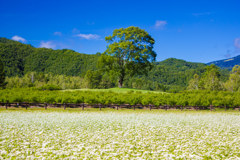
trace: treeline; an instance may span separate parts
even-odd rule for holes
[[[94,71],[88,70],[84,77],[76,76],[57,75],[50,73],[46,74],[37,72],[31,72],[26,74],[22,77],[7,77],[5,81],[6,81],[6,88],[22,88],[33,87],[52,90],[55,89],[79,89],[83,88],[98,89],[103,89],[117,87],[117,78],[114,74],[114,72],[103,72],[99,70]],[[196,73],[190,81],[189,81],[187,89],[190,90],[201,90],[222,91],[226,90],[231,91],[239,91],[240,85],[240,70],[239,66],[235,66],[229,77],[228,76],[229,80],[225,80],[227,76],[225,75],[223,76],[220,69],[214,65],[203,67],[203,69],[198,76]],[[151,78],[143,77],[126,77],[127,79],[124,83],[124,87],[129,88],[133,88],[147,90],[151,90],[169,92],[173,92],[175,93],[186,89],[186,87],[177,85],[165,85],[157,80],[151,80]]]
[[[216,66],[212,64],[213,65],[208,66],[205,68],[205,72],[201,75],[195,74],[193,78],[189,82],[189,84],[187,88],[189,90],[202,90],[219,91],[223,91],[225,90],[233,92],[240,91],[240,66],[237,65],[233,67],[231,72],[229,76],[227,81],[225,81],[221,80],[221,73],[219,67]]]
[[[100,105],[104,106],[109,105],[132,105],[130,106],[138,105],[147,106],[145,107],[153,106],[156,108],[163,106],[176,107],[197,107],[200,109],[206,109],[206,107],[217,107],[232,108],[240,106],[240,92],[214,91],[187,91],[179,93],[154,93],[150,92],[148,93],[144,93],[137,91],[135,92],[131,91],[127,93],[123,93],[94,91],[41,91],[34,89],[13,89],[9,90],[0,90],[0,103],[20,103],[24,102],[33,103],[61,104],[80,104],[82,103],[90,105]]]
[[[39,73],[35,72],[31,72],[26,74],[22,77],[17,77],[19,76],[13,77],[6,77],[6,84],[5,88],[9,89],[14,88],[26,88],[33,87],[44,90],[53,90],[72,89],[87,88],[88,86],[87,82],[83,78],[76,76],[72,76],[58,75]]]
[[[117,87],[117,80],[115,76],[111,74],[105,73],[98,71],[94,71],[88,70],[84,77],[76,76],[57,75],[51,74],[52,73],[47,74],[36,72],[30,72],[21,77],[17,76],[13,77],[6,77],[5,81],[6,85],[5,88],[9,89],[14,88],[27,88],[31,87],[39,89],[52,90],[76,89],[88,88],[93,89],[105,89],[110,88]],[[168,91],[168,87],[159,83],[153,83],[153,82],[149,80],[145,80],[141,78],[130,78],[129,76],[129,80],[124,83],[124,87],[148,90]]]
[[[45,90],[56,90],[73,89],[77,89],[88,88],[92,89],[97,88],[105,88],[103,89],[115,87],[116,83],[115,84],[116,80],[115,81],[110,78],[107,74],[102,75],[102,73],[98,72],[91,71],[89,70],[85,75],[84,77],[76,76],[57,75],[50,73],[46,74],[37,72],[30,72],[21,77],[15,76],[17,77],[6,77],[5,81],[6,85],[5,88],[9,89],[16,88],[31,88],[29,87]]]

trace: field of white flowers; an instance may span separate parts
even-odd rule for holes
[[[119,112],[115,111],[103,112],[60,112],[50,111],[46,112],[40,111],[0,111],[0,159],[63,159],[161,159],[240,159],[240,114],[236,112],[230,113],[190,112],[192,111],[184,112],[149,112],[145,111],[141,112]]]

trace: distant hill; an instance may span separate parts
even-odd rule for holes
[[[97,68],[96,67],[97,60],[99,56],[97,55],[91,55],[78,53],[72,50],[67,49],[57,50],[50,49],[44,48],[36,48],[30,45],[25,44],[15,41],[10,40],[5,38],[0,38],[0,55],[1,59],[4,64],[6,76],[21,76],[28,72],[32,72],[33,71],[38,72],[58,74],[62,74],[74,76],[79,76],[85,73],[89,69],[93,70]]]
[[[170,58],[163,61],[154,63],[157,65],[152,69],[152,70],[149,75],[149,78],[151,78],[156,81],[166,85],[171,85],[169,84],[175,85],[187,86],[189,80],[193,77],[194,74],[199,74],[199,75],[204,72],[204,67],[205,69],[206,65],[202,63],[198,63],[188,62],[184,60],[174,58]]]
[[[226,59],[215,61],[207,63],[207,65],[214,64],[218,66],[223,69],[227,69],[230,70],[236,65],[240,65],[240,55],[238,55],[238,56]]]

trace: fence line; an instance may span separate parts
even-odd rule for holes
[[[225,111],[231,108],[232,109],[234,110],[237,109],[240,111],[240,107],[233,107],[219,106],[215,107],[211,105],[212,106],[172,106],[166,105],[162,106],[150,105],[145,105],[139,104],[135,105],[125,104],[105,104],[107,105],[101,104],[95,104],[77,103],[79,104],[71,103],[55,103],[51,104],[47,103],[30,103],[23,102],[19,103],[0,103],[0,106],[4,107],[7,109],[10,107],[14,107],[18,108],[22,107],[27,109],[31,107],[41,107],[46,109],[50,107],[53,108],[65,108],[63,109],[70,108],[82,108],[83,111],[86,108],[99,108],[100,111],[103,108],[110,108],[118,110],[120,107],[120,109],[123,108],[131,109],[135,110],[136,108],[139,109],[150,109],[148,110],[157,109],[162,109],[167,110],[172,109],[181,110],[185,109],[192,110],[210,110],[212,111],[216,109],[217,108],[223,108],[226,110]]]

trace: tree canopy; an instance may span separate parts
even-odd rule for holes
[[[105,39],[109,44],[105,52],[100,60],[100,66],[103,66],[109,70],[114,70],[118,77],[119,81],[119,87],[122,87],[124,79],[127,75],[132,76],[136,74],[141,74],[145,73],[152,68],[151,62],[155,61],[156,54],[153,50],[153,46],[155,42],[153,38],[144,30],[138,27],[130,26],[132,27],[125,28],[115,29],[112,35],[105,38]]]
[[[206,66],[205,69],[205,71],[201,77],[200,79],[196,73],[194,76],[189,82],[188,89],[191,90],[195,90],[202,89],[214,91],[223,90],[223,86],[220,77],[221,79],[221,75],[220,68],[216,66],[213,64],[209,65],[211,66]]]

